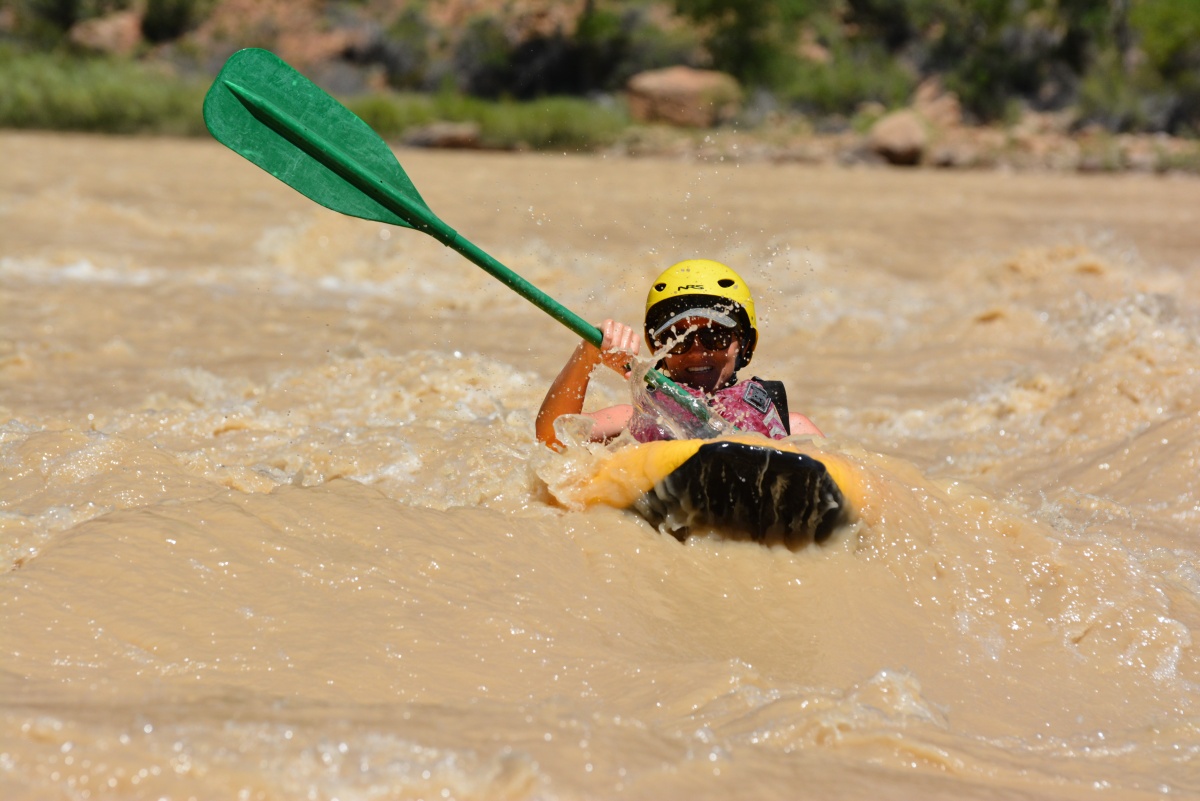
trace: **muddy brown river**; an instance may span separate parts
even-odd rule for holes
[[[819,446],[855,464],[868,481],[860,518],[820,545],[769,547],[707,531],[680,543],[627,510],[577,507],[562,487],[580,464],[606,453],[551,453],[533,438],[534,412],[577,338],[454,252],[415,232],[340,216],[309,201],[215,142],[0,132],[0,798],[51,799],[1129,799],[1200,796],[1200,179],[1165,176],[945,172],[581,156],[397,151],[430,206],[462,234],[585,318],[640,321],[649,279],[673,262],[700,255],[740,270],[757,295],[762,336],[753,371],[788,383],[790,401],[829,435]],[[628,401],[629,389],[614,372],[595,381],[588,408]]]

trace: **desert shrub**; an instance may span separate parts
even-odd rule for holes
[[[438,119],[433,97],[425,95],[403,93],[405,94],[376,94],[349,99],[345,105],[385,139],[397,139],[407,130],[413,127],[430,123]]]
[[[1001,0],[974,3],[967,0],[926,0],[915,5],[911,19],[915,30],[922,31],[920,69],[945,75],[947,86],[958,94],[967,109],[983,120],[1001,119],[1014,98],[1022,98],[1028,105],[1046,110],[1062,108],[1074,102],[1091,53],[1109,35],[1107,27],[1110,20],[1106,6],[1090,0],[1029,0],[1024,6]]]
[[[565,97],[547,97],[524,103],[505,102],[486,106],[480,110],[479,120],[485,141],[504,147],[528,146],[537,149],[569,150],[582,151],[591,150],[613,142],[629,122],[622,112],[580,99]]]
[[[1158,91],[1163,119],[1154,126],[1159,130],[1195,134],[1200,133],[1200,4],[1192,0],[1144,0],[1133,5],[1129,13],[1129,22],[1139,50],[1145,57],[1145,63],[1134,71],[1134,80],[1144,86],[1148,84]]]
[[[792,69],[788,83],[780,89],[780,95],[789,104],[807,113],[820,114],[850,115],[864,103],[874,101],[890,108],[904,104],[912,94],[916,83],[914,75],[876,49],[862,48],[837,54],[827,64],[799,60]]]
[[[207,13],[211,10],[212,0],[146,0],[142,20],[142,33],[148,42],[157,43],[175,40],[192,29],[203,20]]]
[[[399,91],[427,89],[434,78],[432,51],[436,32],[425,16],[421,6],[411,6],[404,9],[397,18],[362,45],[353,47],[346,54],[349,60],[361,64],[376,64],[382,67],[388,86]]]
[[[510,98],[525,100],[546,96],[583,95],[620,90],[631,75],[644,70],[697,61],[699,40],[695,32],[681,26],[663,31],[652,21],[649,11],[640,4],[617,9],[590,5],[573,32],[559,32],[512,42],[507,39],[499,20],[484,14],[471,21],[456,41],[449,71],[457,88],[467,94],[491,99]]]
[[[707,32],[705,44],[712,57],[714,66],[730,73],[749,84],[770,85],[776,82],[794,58],[792,51],[799,25],[832,4],[827,0],[776,0],[770,3],[759,0],[674,0],[674,8],[681,15],[692,20]]]
[[[1080,119],[1083,124],[1096,123],[1111,131],[1132,131],[1150,127],[1153,106],[1152,95],[1146,86],[1139,87],[1123,67],[1120,55],[1115,50],[1107,53],[1104,58],[1093,65],[1081,84],[1079,102]]]
[[[506,88],[511,84],[510,47],[499,20],[489,16],[481,16],[471,20],[459,41],[453,55],[453,70],[457,80],[457,87],[469,93],[485,97],[497,97],[508,92]]]
[[[376,95],[351,99],[347,106],[386,139],[399,139],[410,128],[436,121],[471,122],[478,124],[484,146],[499,148],[529,147],[541,149],[591,150],[613,142],[629,122],[623,111],[576,98],[551,97],[528,101],[491,101],[443,91],[436,95],[398,94]]]
[[[198,134],[204,131],[201,109],[205,86],[185,82],[134,62],[97,58],[80,58],[57,54],[24,53],[12,48],[0,48],[0,83],[5,89],[0,95],[0,127],[120,133]]]

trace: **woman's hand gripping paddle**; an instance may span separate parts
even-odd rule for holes
[[[388,145],[360,118],[269,51],[251,48],[239,51],[228,59],[206,96],[203,109],[206,126],[217,140],[322,206],[347,215],[415,229],[452,248],[598,348],[604,335],[599,330],[451,229],[429,209]],[[661,390],[703,422],[713,435],[722,433],[722,421],[703,403],[658,371],[649,371],[646,383]]]

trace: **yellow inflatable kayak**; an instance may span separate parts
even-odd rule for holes
[[[683,539],[695,526],[730,530],[760,541],[780,541],[792,545],[825,540],[839,524],[853,520],[854,510],[838,479],[857,487],[850,466],[836,456],[821,454],[819,460],[791,442],[770,440],[756,436],[737,436],[706,440],[694,439],[644,443],[621,448],[600,463],[594,475],[572,495],[584,505],[599,504],[635,509],[653,524]]]

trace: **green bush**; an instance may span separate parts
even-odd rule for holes
[[[419,9],[410,7],[389,27],[386,41],[380,48],[380,54],[390,86],[399,89],[418,89],[424,86],[430,67],[430,43],[435,35],[435,31]]]
[[[479,120],[484,140],[500,146],[511,147],[525,145],[538,149],[571,150],[591,150],[613,142],[629,122],[624,114],[616,110],[604,108],[588,101],[564,97],[549,97],[523,103],[504,102],[483,107]]]
[[[827,0],[775,0],[771,3],[760,0],[674,0],[673,5],[677,13],[694,21],[707,32],[706,45],[716,68],[729,72],[744,82],[754,85],[772,85],[778,78],[781,67],[794,59],[792,52],[800,24],[816,14],[827,10],[833,4]]]
[[[604,107],[592,102],[575,98],[551,97],[530,101],[489,101],[448,92],[435,95],[396,94],[367,96],[350,99],[346,105],[386,139],[399,139],[411,128],[437,121],[472,122],[479,126],[482,143],[486,147],[505,148],[529,147],[539,149],[591,150],[612,143],[627,126],[628,120],[623,110]]]
[[[798,61],[792,69],[788,81],[780,90],[781,97],[789,104],[807,112],[825,115],[830,114],[851,116],[861,104],[870,101],[878,102],[889,108],[903,105],[911,96],[916,84],[915,76],[880,50],[862,47],[859,51],[836,54],[827,64]]]
[[[470,20],[458,43],[453,56],[453,71],[459,78],[456,88],[481,96],[497,97],[510,92],[514,79],[512,52],[500,20],[490,16],[479,16]]]
[[[1080,117],[1082,121],[1098,123],[1108,130],[1125,131],[1139,130],[1147,125],[1146,106],[1148,95],[1145,86],[1139,88],[1122,67],[1120,56],[1116,51],[1110,51],[1094,65],[1082,82],[1079,101]]]
[[[1155,90],[1158,100],[1153,128],[1191,135],[1200,134],[1200,4],[1193,0],[1145,0],[1132,6],[1129,16],[1130,27],[1135,31],[1141,52],[1145,54],[1146,63],[1134,71],[1134,79],[1142,85],[1151,84]]]
[[[118,133],[198,134],[204,131],[201,109],[205,86],[186,82],[137,63],[103,58],[83,58],[41,53],[22,54],[11,48],[0,48],[0,127]]]
[[[1200,5],[1190,0],[1157,0],[1133,4],[1129,13],[1123,43],[1115,42],[1095,55],[1083,80],[1079,100],[1081,118],[1086,122],[1095,122],[1112,131],[1161,131],[1194,136],[1200,131]]]
[[[1200,68],[1200,4],[1192,0],[1154,0],[1150,2],[1144,1],[1133,4],[1129,13],[1129,24],[1138,34],[1139,46],[1155,70],[1164,76],[1173,77]]]
[[[346,106],[385,139],[397,139],[412,127],[427,124],[437,119],[432,98],[424,95],[408,94],[379,94],[353,98],[347,101]]]
[[[663,30],[637,14],[630,19],[628,43],[614,72],[612,88],[622,87],[631,76],[642,71],[692,62],[700,46],[700,38],[694,30],[682,27],[671,30]]]

